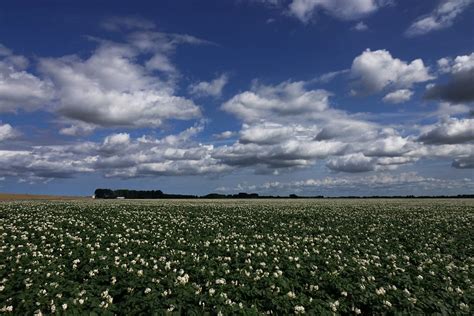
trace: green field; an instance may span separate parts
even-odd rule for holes
[[[320,314],[473,314],[474,307],[474,200],[257,200],[107,201],[5,202],[0,204],[0,311],[21,314],[48,313],[143,314],[256,314],[269,313],[286,315],[295,313]]]

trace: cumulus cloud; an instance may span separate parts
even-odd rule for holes
[[[91,172],[94,170],[86,166],[87,163],[79,160],[69,153],[59,153],[56,151],[44,152],[44,148],[34,147],[28,150],[0,150],[0,174],[3,176],[8,176],[20,178],[25,178],[31,180],[42,180],[54,178],[68,178],[78,173]]]
[[[352,64],[351,71],[351,75],[354,80],[354,87],[353,94],[370,94],[379,92],[385,89],[395,89],[410,88],[413,84],[428,81],[435,78],[430,74],[428,66],[427,68],[421,59],[416,59],[410,62],[406,62],[392,56],[388,50],[380,50],[372,51],[368,49],[355,58]]]
[[[237,133],[233,131],[223,131],[223,132],[216,134],[212,135],[217,139],[228,139],[235,136]]]
[[[341,139],[348,142],[357,141],[365,141],[374,139],[374,137],[377,137],[377,128],[376,124],[367,121],[359,120],[349,117],[340,117],[334,116],[329,118],[329,119],[316,134],[315,140]]]
[[[217,174],[230,171],[231,167],[212,157],[213,146],[196,143],[191,139],[202,130],[202,122],[178,134],[165,136],[159,139],[148,137],[133,138],[127,133],[117,133],[106,136],[102,142],[79,142],[68,145],[57,145],[33,146],[24,150],[0,150],[0,176],[23,178],[32,181],[42,181],[55,178],[70,178],[78,174],[97,173],[107,177],[122,177],[120,178],[179,175],[198,175]]]
[[[424,143],[429,144],[458,144],[467,142],[474,141],[474,119],[470,118],[462,119],[451,118],[440,122],[431,127],[426,131],[419,136],[418,140]]]
[[[378,139],[366,145],[363,151],[366,156],[389,157],[402,156],[406,153],[413,149],[415,145],[407,138],[402,137],[398,135],[393,131],[387,133],[387,131],[383,131],[380,135]]]
[[[94,124],[90,124],[82,122],[74,121],[70,126],[66,127],[60,129],[59,132],[61,135],[72,136],[85,136],[90,134],[94,131],[96,127]]]
[[[191,100],[175,95],[173,86],[159,77],[148,71],[146,67],[135,61],[142,51],[131,45],[108,42],[101,42],[99,46],[89,58],[83,59],[77,56],[67,56],[60,58],[43,58],[40,62],[40,68],[43,74],[55,83],[57,104],[55,109],[59,114],[68,119],[87,124],[90,131],[90,126],[111,127],[121,126],[134,127],[160,127],[166,120],[173,119],[185,120],[200,117],[200,108]],[[73,124],[71,128],[61,131],[67,134],[75,134],[79,131],[81,126]]]
[[[371,171],[375,170],[375,160],[372,158],[364,156],[361,152],[342,156],[329,159],[326,165],[329,169],[336,171],[351,172],[349,173],[360,172],[364,172]]]
[[[406,32],[406,35],[411,36],[417,36],[426,34],[433,31],[447,28],[453,25],[455,19],[471,5],[474,1],[472,0],[441,0],[439,4],[432,12],[427,15],[420,17],[410,25]]]
[[[52,97],[52,85],[47,81],[42,80],[31,73],[27,71],[29,62],[25,57],[18,55],[14,55],[12,51],[0,44],[0,112],[12,112],[21,109],[28,111],[36,110],[46,105]]]
[[[127,133],[116,133],[118,134],[113,134],[108,136],[104,139],[103,143],[99,150],[107,155],[111,155],[116,154],[122,151],[127,149],[127,148],[130,144],[130,135]]]
[[[190,85],[188,89],[190,93],[194,95],[199,97],[206,96],[219,97],[222,95],[222,91],[224,87],[228,81],[228,75],[223,74],[209,82],[203,81],[196,83]]]
[[[249,167],[254,167],[260,172],[272,172],[276,169],[284,168],[305,167],[314,164],[315,160],[338,154],[343,151],[345,146],[339,142],[333,141],[306,141],[293,139],[277,144],[270,144],[248,143],[244,144],[237,142],[230,146],[217,147],[213,153],[213,157],[230,166]]]
[[[397,104],[406,102],[410,100],[414,92],[408,89],[400,89],[395,91],[391,92],[384,96],[383,101],[385,102]]]
[[[0,142],[7,140],[16,138],[19,134],[19,132],[13,128],[10,124],[1,124],[0,122]]]
[[[223,104],[222,109],[227,112],[232,113],[246,122],[257,121],[264,118],[273,117],[289,117],[302,116],[306,115],[311,116],[315,113],[325,110],[328,106],[328,99],[331,94],[324,90],[307,90],[305,87],[305,82],[288,82],[290,81],[273,86],[264,85],[257,83],[254,84],[251,90],[238,94]]]
[[[302,167],[314,165],[319,160],[327,160],[326,164],[330,169],[345,172],[359,172],[394,168],[415,161],[420,157],[414,152],[420,146],[410,138],[400,136],[397,131],[360,118],[356,115],[333,109],[329,102],[329,95],[326,91],[321,99],[320,90],[308,90],[305,82],[285,82],[272,86],[262,86],[255,83],[251,90],[238,94],[223,104],[223,109],[242,119],[243,123],[238,141],[232,145],[215,148],[214,157],[229,165],[271,169]],[[323,103],[316,107],[317,102]],[[290,110],[291,105],[296,108]]]
[[[367,16],[381,8],[391,2],[390,1],[372,0],[361,0],[357,1],[349,0],[292,0],[289,6],[290,13],[305,23],[309,22],[320,10],[331,16],[344,20],[355,20]]]
[[[449,58],[443,58],[438,61],[438,65],[441,72],[449,74],[451,75],[450,81],[444,84],[436,84],[429,87],[426,92],[425,97],[426,99],[439,100],[455,103],[474,102],[474,53],[468,55],[458,56],[453,60]]]
[[[240,133],[240,142],[244,144],[248,143],[265,144],[277,144],[292,138],[294,136],[297,127],[293,126],[284,126],[280,124],[270,123],[263,123],[249,126],[251,125],[244,124],[242,129]]]

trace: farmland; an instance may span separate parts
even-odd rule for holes
[[[471,314],[474,308],[474,201],[451,200],[266,200],[212,201],[208,200],[114,201],[50,201],[6,202],[0,203],[0,311],[20,314],[81,313],[86,311],[98,314],[164,313],[189,314],[330,314],[418,314],[422,313]]]

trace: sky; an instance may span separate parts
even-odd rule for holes
[[[440,195],[473,194],[474,184],[474,0],[413,1],[393,0],[298,0],[110,1],[16,0],[0,2],[0,192],[73,195],[91,195],[96,188],[160,189],[165,192],[192,194],[254,192],[262,194],[341,195]]]

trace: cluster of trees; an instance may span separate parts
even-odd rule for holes
[[[122,189],[118,190],[104,189],[95,189],[95,198],[104,199],[114,199],[118,198],[133,199],[151,199],[174,198],[197,198],[197,196],[189,195],[167,194],[164,193],[160,190],[152,190],[148,191],[140,190],[132,190]]]
[[[153,190],[149,191],[120,189],[121,190],[101,189],[95,189],[95,198],[102,199],[114,199],[118,198],[133,199],[182,199],[191,199],[195,198],[212,199],[257,199],[280,198],[323,198],[323,196],[300,197],[295,194],[291,194],[288,196],[275,196],[265,195],[261,196],[256,193],[247,193],[243,192],[236,194],[224,194],[212,193],[202,196],[175,194],[168,194],[164,193],[160,190]]]
[[[118,198],[133,199],[194,199],[198,198],[209,199],[267,199],[290,198],[296,199],[309,198],[326,198],[322,195],[314,196],[298,196],[295,194],[291,194],[288,196],[282,196],[260,195],[256,193],[247,193],[243,192],[236,194],[224,194],[212,193],[202,196],[175,194],[168,194],[164,193],[160,190],[151,190],[147,191],[141,190],[132,190],[122,189],[118,190],[104,189],[95,189],[95,198],[104,199],[114,199]],[[342,196],[337,198],[415,198],[474,198],[474,195],[464,194],[466,195],[448,196],[416,196],[412,195],[404,196]]]

